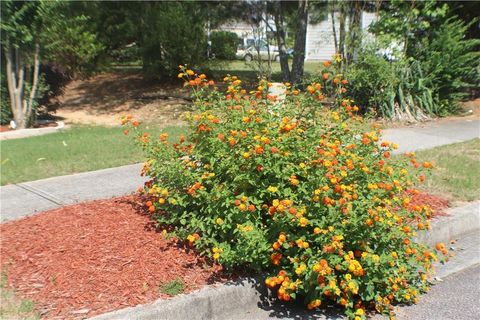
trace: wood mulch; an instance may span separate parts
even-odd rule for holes
[[[144,210],[138,197],[131,196],[83,203],[52,210],[16,221],[0,224],[1,266],[8,276],[8,283],[16,292],[19,297],[33,300],[45,319],[79,319],[168,297],[159,291],[159,285],[180,277],[185,283],[186,291],[190,291],[215,282],[225,280],[220,267],[206,264],[203,259],[190,250],[164,238],[161,233],[156,232],[149,216],[143,214]]]
[[[210,265],[189,249],[163,237],[161,233],[155,231],[154,225],[145,211],[140,197],[135,196],[124,197],[83,203],[51,210],[15,221],[0,224],[0,241],[1,267],[8,277],[8,283],[16,292],[19,297],[33,300],[43,319],[79,319],[168,297],[159,291],[159,285],[180,277],[185,283],[187,292],[209,284],[226,280],[220,266]],[[434,215],[442,215],[444,209],[448,207],[448,201],[426,193],[421,193],[411,196],[413,204],[427,203],[434,208]]]
[[[446,214],[445,210],[450,206],[450,202],[447,200],[439,196],[420,191],[418,194],[411,195],[411,199],[410,206],[421,205],[425,204],[429,206],[432,210],[432,217],[445,216]]]
[[[10,131],[12,130],[9,125],[0,125],[0,132],[5,132]]]

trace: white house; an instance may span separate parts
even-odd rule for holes
[[[335,53],[335,46],[334,35],[332,27],[332,18],[329,14],[327,19],[315,24],[309,22],[307,26],[306,43],[306,61],[329,60]],[[253,44],[255,39],[264,38],[267,30],[270,30],[264,23],[258,28],[244,21],[236,21],[232,20],[219,27],[218,30],[234,32],[243,40],[243,45],[248,46]],[[361,22],[362,30],[366,30],[370,24],[376,20],[376,14],[363,11],[361,17]],[[339,14],[335,14],[335,20],[337,43],[339,36]],[[275,25],[273,21],[269,23],[271,29],[275,30]],[[348,27],[348,19],[346,24]]]
[[[306,44],[306,61],[325,60],[329,60],[335,53],[335,46],[334,35],[332,25],[332,19],[331,15],[328,15],[328,19],[322,21],[316,24],[309,23],[307,27]],[[363,11],[361,17],[361,24],[362,30],[366,30],[372,22],[376,21],[376,14]],[[339,14],[335,14],[335,24],[337,40],[337,44],[339,41]],[[348,19],[346,23],[348,26]]]

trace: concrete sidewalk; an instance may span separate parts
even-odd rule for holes
[[[460,119],[447,122],[432,122],[417,126],[384,130],[382,138],[384,140],[397,143],[399,147],[396,153],[403,153],[409,151],[415,151],[432,148],[443,145],[460,142],[480,137],[480,119]]]
[[[103,199],[125,195],[135,192],[138,187],[142,186],[146,178],[140,176],[141,164],[134,164],[125,166],[89,172],[50,178],[0,187],[0,214],[1,222],[16,219],[38,212],[84,201]]]
[[[65,125],[63,121],[58,121],[57,126],[55,127],[44,127],[36,128],[20,129],[3,132],[0,132],[0,140],[18,139],[23,138],[43,135],[57,132],[64,129]]]
[[[0,221],[4,222],[46,210],[83,201],[109,198],[129,194],[135,191],[138,187],[143,185],[145,178],[140,177],[141,164],[136,164],[121,167],[51,178],[0,187]],[[400,149],[396,152],[412,151],[430,148],[442,145],[454,143],[480,137],[480,120],[462,119],[443,123],[428,123],[422,126],[393,129],[385,130],[382,139],[397,143]]]

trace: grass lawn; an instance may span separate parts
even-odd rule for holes
[[[34,137],[1,141],[1,185],[34,180],[50,177],[119,166],[144,161],[142,150],[134,144],[133,138],[124,136],[122,127],[78,126],[55,133]],[[145,130],[156,136],[162,131],[168,132],[172,138],[177,137],[186,130],[181,127],[171,127],[164,129],[153,126]]]
[[[480,139],[474,139],[464,142],[438,147],[428,150],[417,152],[417,157],[419,161],[431,161],[435,163],[436,167],[427,178],[425,183],[422,188],[430,192],[439,194],[444,196],[450,200],[469,201],[480,199]]]
[[[0,289],[0,296],[1,300],[0,307],[0,319],[9,320],[15,320],[19,319],[30,320],[35,320],[40,319],[40,315],[34,309],[34,305],[33,301],[27,299],[21,300],[17,299],[14,294],[13,290],[2,287]]]
[[[254,61],[250,62],[246,62],[242,60],[214,60],[211,62],[207,63],[206,68],[210,69],[215,79],[220,80],[228,74],[235,75],[244,80],[255,81],[257,80],[258,62]],[[306,61],[304,67],[305,76],[308,76],[319,72],[323,67],[322,62],[316,61]],[[122,64],[111,66],[112,70],[129,71],[141,71],[141,64],[131,63],[133,64]],[[281,81],[281,70],[280,63],[275,61],[271,61],[272,71],[272,80],[277,81]],[[268,61],[261,61],[265,69],[268,65]],[[289,64],[291,69],[292,62],[290,59]]]
[[[257,79],[257,74],[255,70],[257,70],[256,64],[257,63],[253,61],[248,63],[244,61],[236,60],[232,61],[224,61],[214,62],[210,67],[214,74],[215,78],[219,79],[223,78],[226,74],[235,75],[242,79],[247,79],[252,81]],[[316,72],[319,72],[322,67],[323,67],[321,62],[316,62],[306,61],[304,71],[307,76]],[[272,80],[277,81],[281,81],[281,70],[279,62],[271,61],[272,69]],[[265,68],[267,65],[267,61],[263,61]]]

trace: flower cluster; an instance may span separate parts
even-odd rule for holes
[[[365,319],[367,309],[393,315],[392,303],[415,302],[419,294],[428,289],[427,279],[437,258],[435,251],[413,241],[417,230],[429,229],[431,212],[427,205],[410,205],[410,198],[416,191],[414,185],[426,179],[422,171],[432,168],[432,163],[418,164],[413,153],[403,157],[392,158],[392,152],[398,147],[393,143],[381,140],[381,133],[377,126],[371,127],[357,115],[358,107],[350,100],[338,97],[326,107],[321,96],[327,96],[326,86],[332,84],[340,94],[349,82],[338,74],[324,73],[322,83],[313,83],[301,91],[286,84],[285,99],[279,104],[268,92],[269,83],[264,81],[254,90],[243,89],[241,80],[233,76],[225,77],[226,92],[222,93],[204,76],[182,66],[179,77],[196,90],[195,111],[185,116],[191,125],[189,135],[172,144],[168,143],[165,135],[147,140],[130,118],[124,124],[135,131],[149,158],[144,167],[144,174],[151,178],[142,190],[146,198],[146,206],[161,226],[174,227],[174,232],[202,254],[209,256],[229,270],[239,267],[268,272],[265,283],[283,301],[302,300],[309,310],[333,303],[342,306],[351,319]],[[436,250],[446,253],[445,247],[439,244]]]
[[[340,71],[341,58],[337,55],[336,55],[333,60],[323,62],[322,66],[318,74],[311,79],[310,82],[306,88],[306,91],[312,96],[321,101],[327,98],[342,99],[348,91],[348,81]]]

